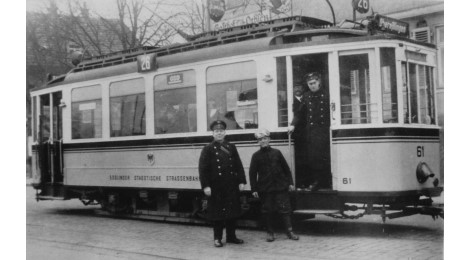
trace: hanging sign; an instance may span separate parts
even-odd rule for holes
[[[157,67],[156,54],[154,53],[150,54],[145,54],[137,57],[137,60],[138,72],[144,72],[153,71],[157,69]]]
[[[209,10],[209,17],[215,22],[217,22],[221,20],[225,13],[225,1],[223,0],[208,0]]]

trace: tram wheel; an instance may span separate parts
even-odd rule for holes
[[[110,193],[105,195],[101,202],[101,208],[112,214],[121,214],[130,213],[132,210],[132,202],[131,198],[123,195],[114,193]]]

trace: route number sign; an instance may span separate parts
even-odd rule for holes
[[[144,72],[153,71],[157,69],[156,55],[154,54],[143,54],[145,55],[138,56],[137,59],[138,72]]]
[[[358,11],[359,13],[363,13],[363,14],[368,12],[369,10],[370,5],[369,0],[352,0],[352,5],[354,10]]]

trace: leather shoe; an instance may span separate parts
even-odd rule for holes
[[[217,247],[223,247],[223,245],[221,241],[222,240],[217,239],[215,240],[214,241],[214,246]]]
[[[269,242],[273,242],[275,240],[274,235],[273,233],[269,232],[268,231],[266,241]]]
[[[299,240],[299,237],[296,235],[291,231],[287,232],[287,237],[292,240]]]
[[[320,182],[316,181],[315,182],[308,186],[305,190],[305,191],[309,192],[313,191],[317,191],[319,188],[319,183]]]
[[[226,242],[227,243],[238,244],[242,244],[245,242],[241,239],[235,238],[231,239],[227,239]]]

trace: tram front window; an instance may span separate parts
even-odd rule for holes
[[[340,70],[340,85],[341,107],[341,124],[360,124],[371,123],[376,117],[375,113],[377,112],[376,107],[374,110],[375,103],[371,103],[369,65],[368,58],[368,54],[359,54],[355,55],[348,55],[340,56],[339,60]]]
[[[381,73],[382,95],[382,103],[383,123],[398,123],[398,114],[397,91],[396,71],[395,58],[395,48],[380,48],[381,66]]]
[[[72,139],[94,138],[98,138],[102,137],[102,112],[101,89],[101,85],[97,85],[93,86],[76,88],[72,90]]]
[[[135,79],[118,82],[113,82],[110,86],[110,105],[111,137],[139,135],[144,135],[146,127],[145,116],[145,107],[144,80],[140,77],[139,79]]]
[[[257,94],[256,71],[255,62],[244,62],[219,66],[209,68],[207,72],[207,129],[209,130],[210,123],[216,120],[222,120],[226,122],[227,126],[227,130],[257,128],[258,126],[258,103]]]
[[[404,116],[404,122],[407,123],[432,124],[436,123],[435,117],[434,88],[434,81],[433,68],[428,66],[411,63],[402,62],[402,70],[404,86],[403,90]]]

